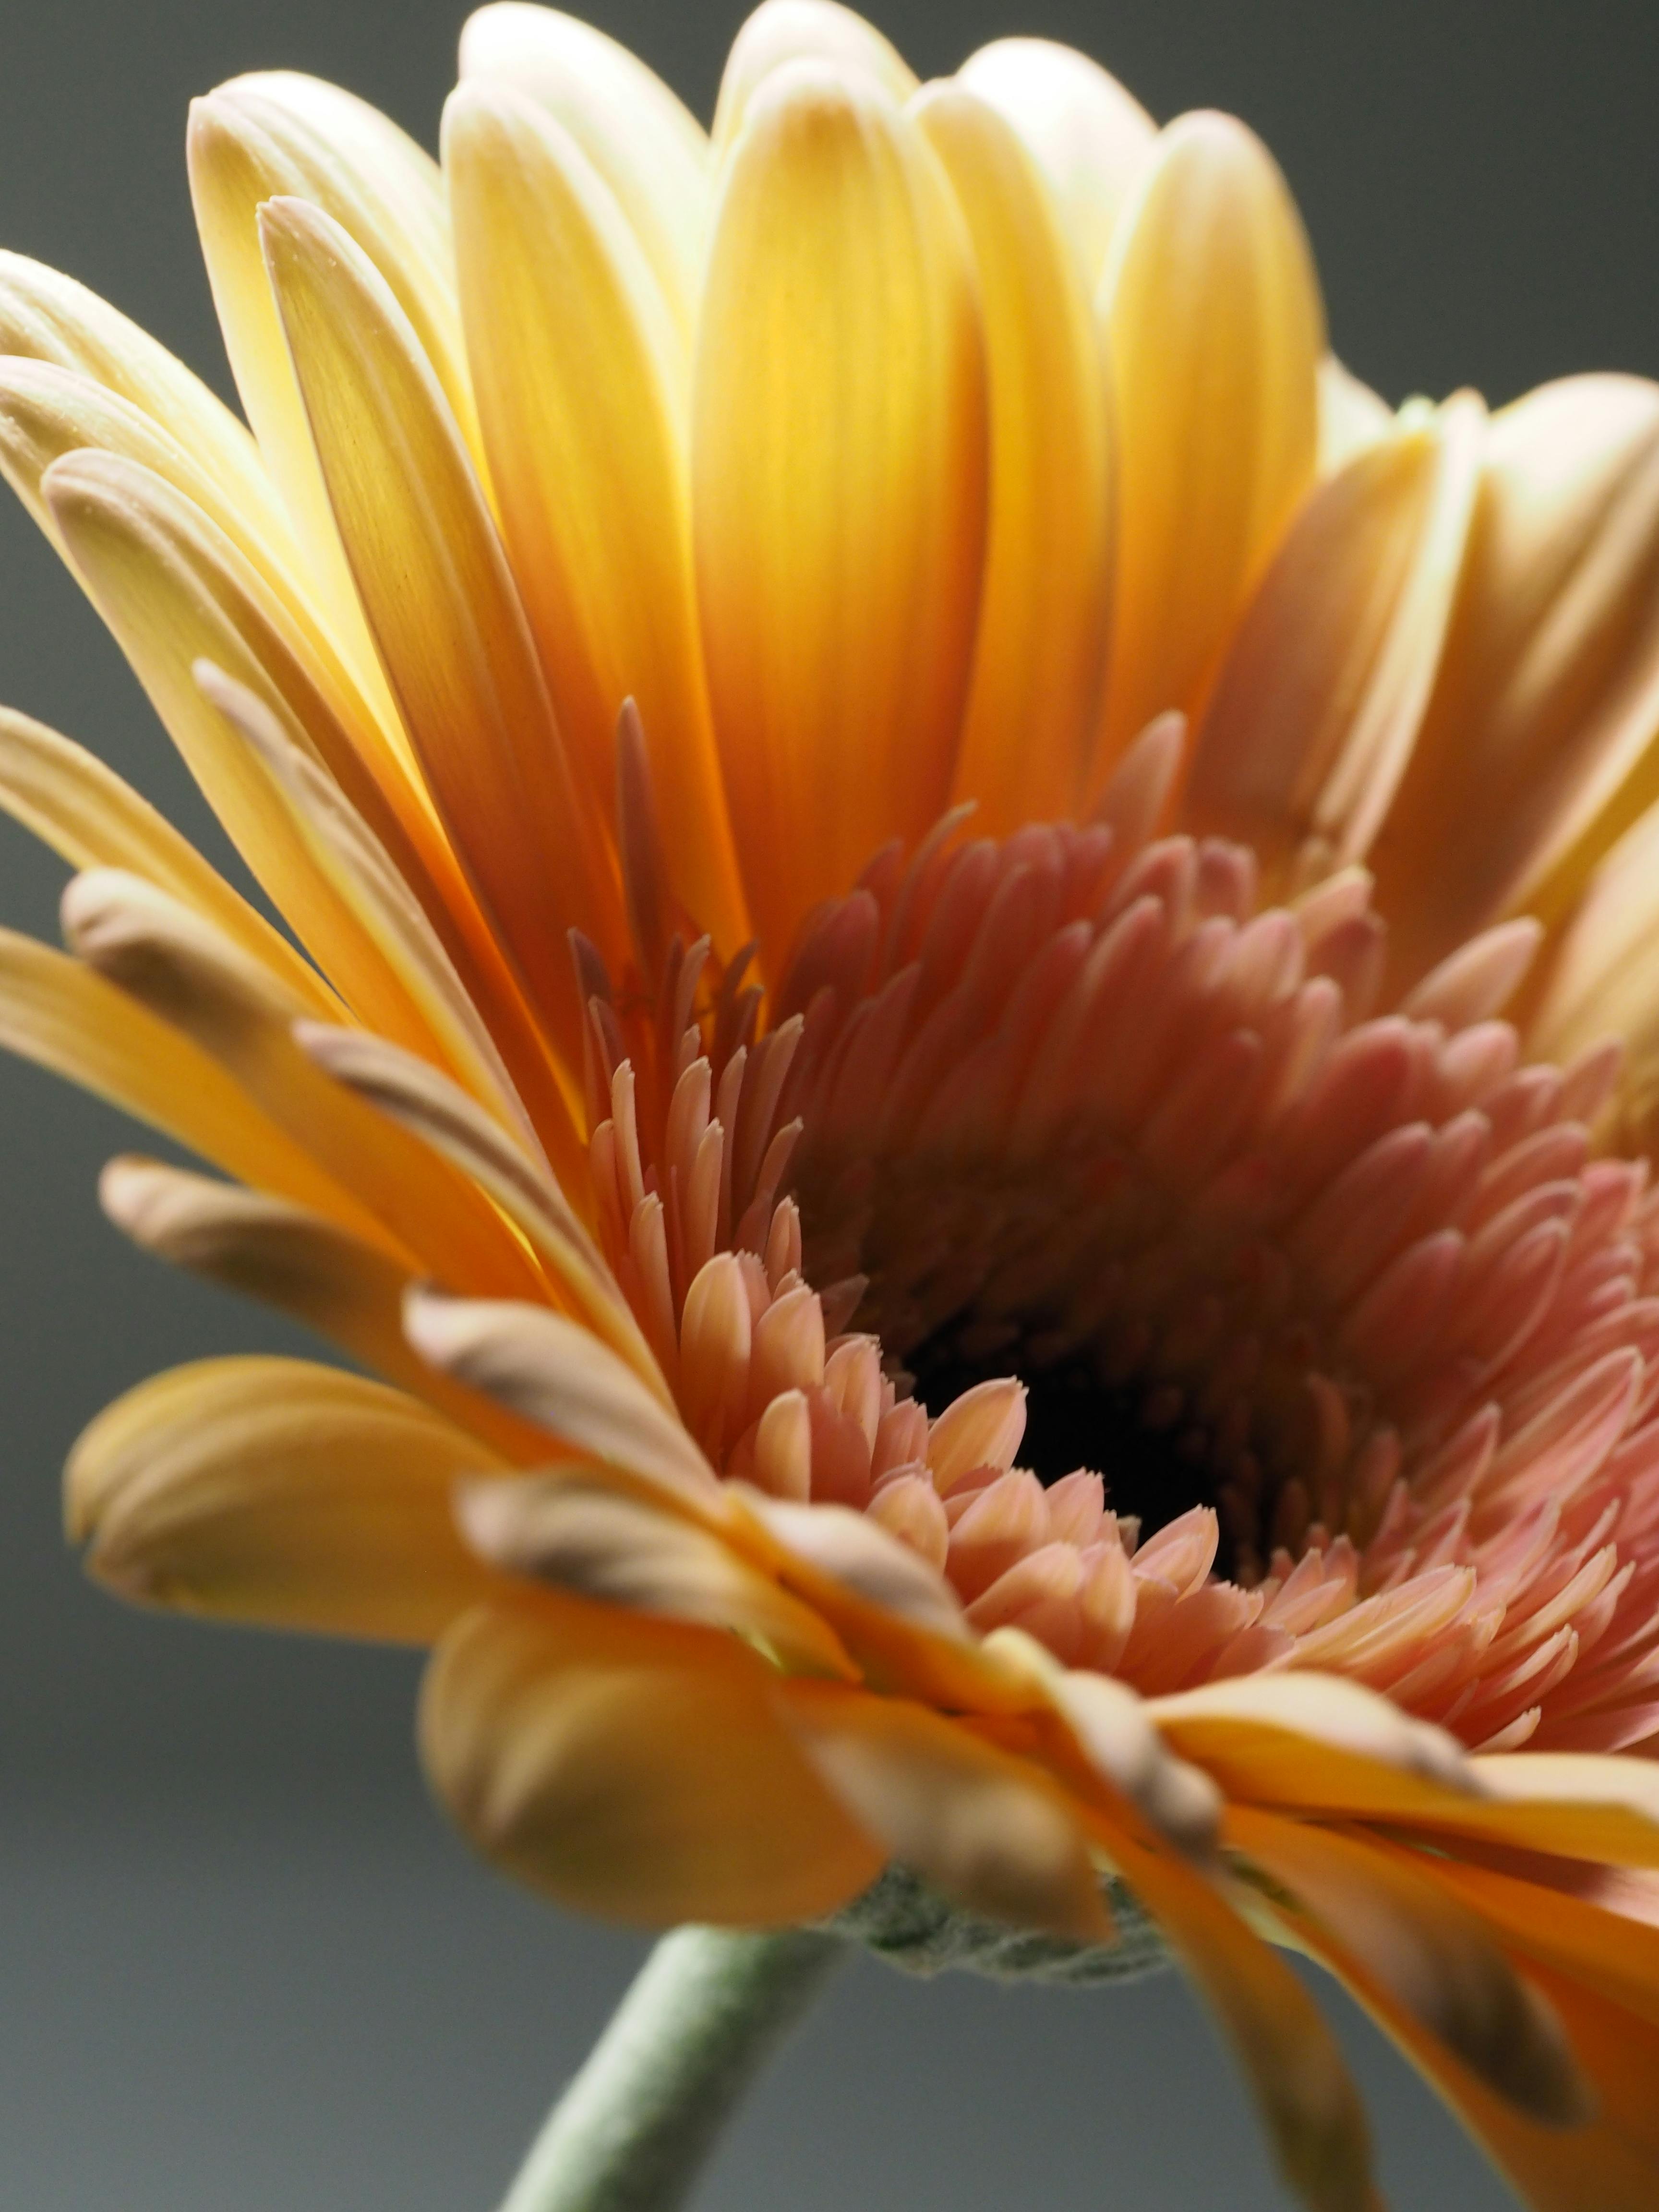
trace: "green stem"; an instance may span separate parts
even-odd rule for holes
[[[848,1949],[842,1939],[802,1929],[762,1936],[690,1926],[664,1936],[635,1979],[594,2049],[554,2109],[501,2208],[501,2212],[669,2212],[684,2202],[732,2112],[774,2050]]]

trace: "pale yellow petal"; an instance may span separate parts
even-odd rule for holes
[[[1157,713],[1200,708],[1238,615],[1315,473],[1317,434],[1317,368],[1323,351],[1323,313],[1307,240],[1285,181],[1261,143],[1242,125],[1225,116],[1199,112],[1169,125],[1119,225],[1099,292],[1115,404],[1120,500],[1116,595],[1100,773]]]
[[[460,78],[501,86],[535,100],[571,136],[613,193],[636,237],[675,324],[683,353],[688,359],[695,325],[712,180],[712,149],[701,125],[665,84],[631,52],[594,27],[559,11],[520,0],[498,0],[471,15],[462,32],[459,61]]]
[[[1402,979],[1419,973],[1488,921],[1514,910],[1558,921],[1599,858],[1659,793],[1659,385],[1626,377],[1584,376],[1545,386],[1495,417],[1460,595],[1437,687],[1407,777],[1371,856]]]
[[[915,1870],[972,1911],[1085,1942],[1109,1942],[1111,1932],[1085,1836],[1063,1793],[1042,1771],[988,1745],[949,1718],[919,1704],[792,1681],[784,1694],[784,1708],[807,1756],[848,1812],[892,1859]]]
[[[455,1383],[411,1349],[403,1330],[403,1302],[414,1279],[407,1265],[307,1207],[147,1159],[126,1156],[108,1162],[100,1178],[99,1197],[107,1218],[144,1249],[221,1285],[285,1311],[410,1395],[429,1401],[447,1419],[484,1440],[496,1454],[516,1464],[535,1464],[545,1456],[545,1440],[490,1400]]]
[[[248,430],[202,381],[140,327],[73,279],[20,255],[0,250],[0,353],[55,365],[103,387],[151,421],[171,445],[213,480],[224,501],[243,516],[250,531],[291,558],[297,550],[283,507]]]
[[[85,1563],[93,1577],[131,1599],[230,1620],[414,1644],[428,1643],[499,1583],[460,1538],[453,1517],[451,1494],[458,1477],[487,1469],[495,1458],[485,1445],[401,1393],[325,1367],[285,1358],[236,1358],[204,1362],[153,1377],[105,1410],[76,1441],[64,1474],[70,1534],[88,1544]]]
[[[78,870],[106,865],[139,875],[210,919],[232,942],[275,973],[288,989],[310,1004],[319,1018],[337,1018],[337,1003],[315,972],[160,814],[100,761],[64,737],[13,710],[0,708],[0,805]]]
[[[1078,811],[1089,763],[1109,617],[1112,518],[1104,362],[1090,300],[1047,185],[1011,126],[981,99],[949,82],[926,88],[911,109],[942,164],[966,220],[978,273],[987,353],[991,465],[986,566],[969,693],[951,795],[977,800],[976,829],[1005,835],[1027,821],[1066,817]]]
[[[444,140],[468,343],[504,537],[571,757],[604,804],[614,791],[614,736],[619,708],[631,696],[641,717],[656,793],[677,832],[669,848],[674,891],[727,957],[748,937],[702,671],[692,569],[679,346],[642,253],[612,193],[571,134],[526,100],[488,78],[463,86],[446,107]]]
[[[758,1927],[799,1923],[832,1911],[876,1878],[884,1856],[814,1774],[774,1711],[775,1674],[733,1638],[547,1592],[515,1607],[493,1606],[459,1623],[438,1651],[423,1692],[420,1734],[429,1776],[462,1827],[484,1853],[574,1909],[653,1926],[690,1921]]]
[[[723,71],[712,137],[717,153],[730,148],[739,134],[757,92],[768,76],[791,62],[821,62],[844,74],[864,77],[896,103],[903,104],[917,89],[916,77],[891,44],[862,16],[837,0],[763,0],[739,29]]]
[[[204,514],[158,476],[115,455],[83,450],[54,464],[43,481],[50,511],[96,606],[120,643],[198,783],[253,873],[343,998],[365,1018],[398,1023],[384,959],[354,907],[319,863],[270,769],[199,689],[197,662],[208,659],[258,696],[295,744],[314,752],[313,731],[331,738],[336,758],[350,753],[283,611],[233,546]],[[295,1011],[326,1011],[313,988],[301,999]]]
[[[241,485],[211,473],[198,456],[136,404],[90,378],[47,362],[0,361],[0,467],[60,551],[64,550],[41,483],[52,463],[82,448],[114,454],[158,476],[204,514],[244,558],[279,603],[365,773],[385,794],[385,802],[418,834],[430,826],[431,811],[406,737],[376,667],[371,700],[343,656],[335,639],[338,625],[321,617],[316,589],[284,528],[245,499]]]
[[[1396,789],[1433,687],[1461,570],[1479,478],[1485,416],[1479,400],[1467,394],[1367,448],[1306,501],[1243,617],[1196,739],[1186,813],[1194,828],[1245,841],[1292,888],[1364,856]]]
[[[604,946],[620,942],[617,895],[605,878],[604,818],[570,770],[507,561],[443,396],[395,299],[372,264],[335,222],[305,202],[269,202],[259,216],[268,263],[328,489],[364,605],[430,787],[459,850],[541,1012],[579,1066],[580,1018],[566,939],[570,927],[582,927]]]
[[[64,894],[63,917],[66,938],[82,959],[173,1024],[224,1064],[259,1104],[376,1218],[403,1255],[459,1288],[519,1296],[538,1294],[543,1279],[522,1244],[481,1191],[419,1140],[332,1083],[301,1051],[291,1035],[295,1009],[275,992],[265,975],[201,919],[137,878],[105,868],[76,877]]]
[[[846,890],[874,850],[891,837],[920,838],[945,805],[966,690],[982,561],[986,447],[982,343],[965,234],[938,163],[919,131],[866,79],[837,76],[823,64],[791,63],[771,76],[753,101],[730,159],[714,222],[695,382],[692,442],[693,517],[701,608],[719,741],[749,901],[769,963],[781,960],[799,916],[818,897]]]
[[[1102,274],[1120,214],[1157,140],[1157,127],[1139,102],[1093,60],[1066,46],[1034,37],[997,40],[972,56],[958,71],[958,80],[1010,121],[1046,171],[1064,212],[1086,283],[1094,287]]]
[[[1318,471],[1321,477],[1334,474],[1357,455],[1387,436],[1394,420],[1394,412],[1386,401],[1353,374],[1334,354],[1326,353],[1319,369],[1319,434]]]
[[[67,956],[14,933],[0,930],[0,1045],[92,1091],[244,1181],[322,1213],[372,1243],[384,1248],[389,1241],[375,1218],[264,1111],[219,1061],[124,992]]]

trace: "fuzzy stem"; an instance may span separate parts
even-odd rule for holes
[[[673,2212],[688,2197],[729,2117],[765,2063],[849,1948],[839,1938],[801,1929],[763,1936],[688,1926],[663,1937],[632,1984],[592,2053],[557,2102],[501,2208],[501,2212]]]

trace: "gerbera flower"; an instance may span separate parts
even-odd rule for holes
[[[1489,417],[1473,395],[1389,411],[1327,354],[1316,275],[1282,178],[1243,125],[1194,114],[1161,129],[1088,60],[1017,40],[923,88],[876,32],[823,0],[768,0],[734,46],[710,136],[622,48],[563,15],[506,3],[472,18],[438,167],[349,94],[289,74],[236,79],[192,113],[190,173],[213,289],[252,435],[154,343],[64,276],[0,261],[0,460],[99,608],[301,954],[93,757],[16,714],[0,722],[0,799],[70,858],[65,953],[0,944],[5,1041],[134,1110],[234,1178],[118,1160],[104,1203],[144,1245],[299,1315],[384,1380],[289,1359],[210,1361],[143,1385],[82,1437],[68,1470],[70,1526],[112,1588],[216,1615],[434,1644],[422,1736],[436,1788],[486,1851],[570,1904],[636,1921],[784,1928],[848,1912],[892,1865],[967,1911],[1112,1957],[1113,1911],[1151,1915],[1234,2038],[1294,2186],[1332,2212],[1373,2202],[1363,2121],[1331,2040],[1277,1944],[1322,1959],[1412,2052],[1535,2206],[1658,2205],[1659,1213],[1647,1185],[1659,1058],[1659,389],[1625,377],[1570,379]]]

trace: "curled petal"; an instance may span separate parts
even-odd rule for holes
[[[87,1541],[88,1571],[128,1597],[239,1620],[404,1642],[427,1643],[489,1591],[495,1578],[459,1538],[449,1502],[455,1479],[492,1464],[489,1446],[398,1392],[328,1369],[284,1358],[237,1358],[204,1362],[152,1378],[106,1409],[76,1442],[66,1470],[66,1514],[72,1536]]]

